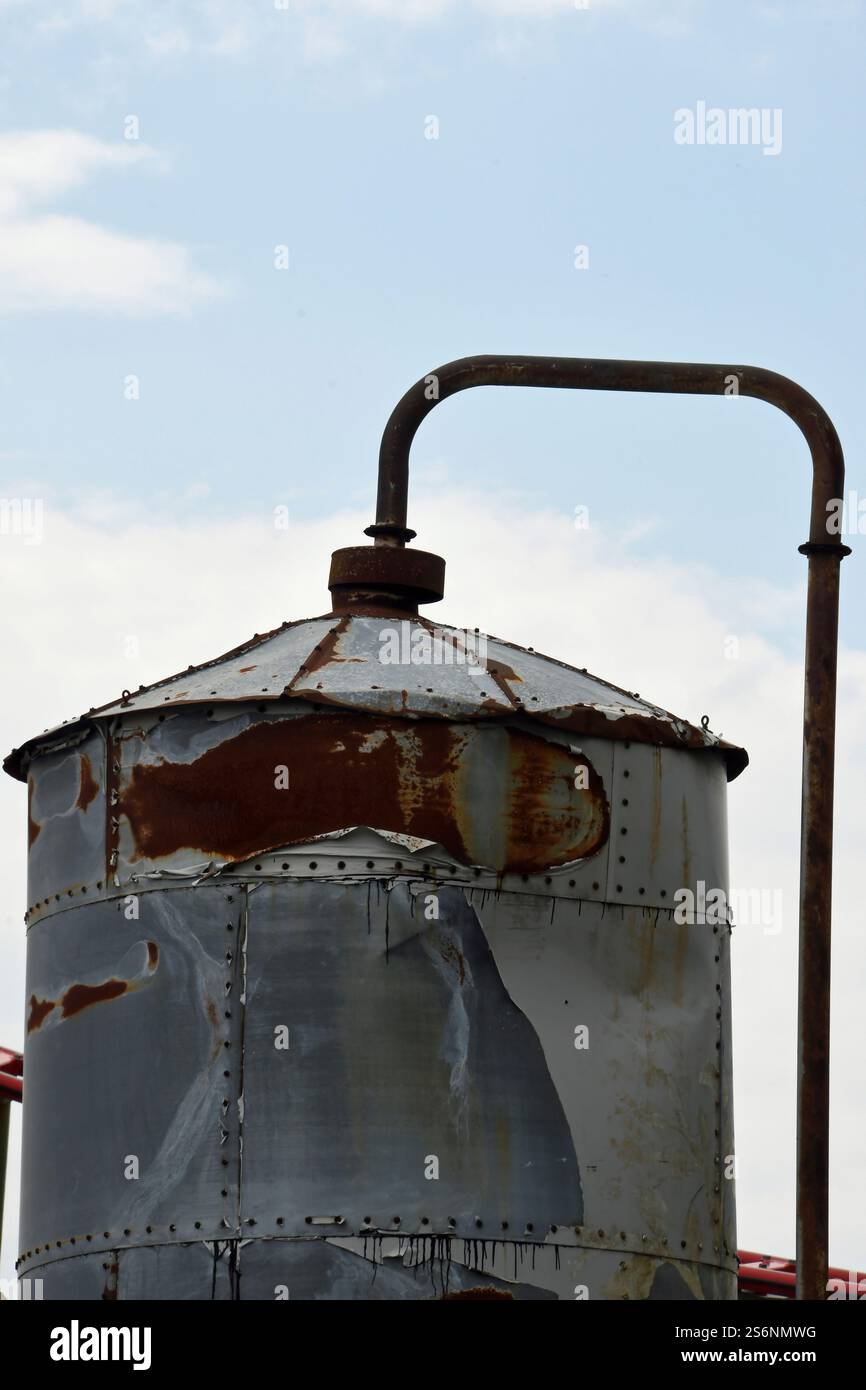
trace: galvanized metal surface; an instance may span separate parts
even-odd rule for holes
[[[578,1163],[564,1110],[532,1026],[507,995],[479,922],[460,889],[443,886],[438,893],[439,921],[429,922],[404,883],[377,895],[375,885],[263,884],[250,896],[245,1040],[243,1221],[254,1217],[259,1234],[304,1234],[314,1222],[324,1235],[395,1229],[415,1234],[486,1231],[501,1237],[503,1220],[516,1232],[582,1223],[584,1214]],[[275,1030],[283,1026],[289,1031],[289,1048],[275,1049]],[[437,1159],[438,1178],[424,1177],[429,1154]]]
[[[44,1300],[131,1300],[158,1297],[163,1300],[270,1301],[473,1301],[638,1300],[730,1300],[732,1272],[701,1266],[695,1271],[667,1260],[585,1248],[489,1242],[391,1240],[372,1241],[250,1240],[133,1248],[57,1260],[32,1271]]]
[[[721,1161],[731,1151],[728,1041],[721,1004],[728,980],[727,931],[675,924],[663,911],[531,895],[537,874],[517,894],[397,880],[255,880],[248,865],[246,882],[179,886],[77,906],[31,927],[28,982],[33,1026],[28,1037],[22,1273],[45,1279],[47,1297],[269,1297],[284,1283],[296,1297],[433,1297],[485,1288],[516,1297],[569,1297],[587,1280],[591,1297],[734,1296],[733,1208]],[[684,766],[709,788],[708,806],[723,794],[723,769],[686,754],[662,753],[662,783],[681,804]],[[713,841],[698,833],[688,855],[696,875],[715,875],[720,862]],[[394,1232],[410,1244],[371,1270]],[[351,835],[319,842],[320,852],[345,853]],[[577,1025],[589,1028],[589,1049],[575,1048]],[[137,1179],[123,1175],[132,1155],[141,1163]],[[163,1247],[197,1252],[191,1265]],[[216,1260],[202,1241],[226,1242]],[[289,1046],[275,1047],[276,1031],[286,1026]],[[440,1176],[424,1177],[431,1156]]]
[[[243,895],[214,885],[175,893],[153,893],[135,901],[135,918],[122,898],[79,906],[31,928],[28,938],[26,1071],[27,1083],[23,1113],[23,1170],[20,1239],[31,1260],[123,1245],[177,1238],[193,1239],[199,1229],[213,1237],[238,1228],[240,1008],[231,1007],[241,993]],[[141,1176],[131,1176],[130,1159],[136,1161]]]
[[[168,881],[270,877],[410,877],[415,880],[463,882],[479,889],[631,904],[671,912],[677,888],[696,885],[691,845],[704,846],[704,882],[719,885],[727,881],[724,759],[721,751],[688,752],[559,732],[520,718],[493,725],[398,721],[339,713],[328,716],[301,702],[287,709],[240,705],[125,716],[94,740],[87,761],[96,782],[104,783],[103,748],[110,748],[111,787],[82,807],[75,798],[79,750],[40,755],[31,763],[32,813],[43,805],[42,781],[67,788],[52,804],[56,813],[39,822],[31,851],[28,926],[61,912],[72,904],[158,890]],[[277,766],[288,768],[288,788],[274,785]],[[374,823],[371,832],[351,828],[366,818]],[[51,856],[39,852],[44,836]]]
[[[56,745],[64,751],[113,717],[132,712],[167,711],[198,704],[208,708],[251,702],[290,708],[294,701],[401,718],[490,721],[517,714],[547,727],[601,737],[628,738],[671,747],[722,749],[732,778],[748,763],[744,751],[719,740],[709,729],[694,726],[632,694],[557,661],[496,639],[429,624],[426,620],[407,616],[342,614],[289,625],[251,641],[218,659],[115,701],[32,739],[8,756],[4,765],[11,774],[24,778],[32,755]],[[389,660],[395,652],[406,659]]]
[[[105,737],[102,730],[94,730],[73,746],[40,756],[38,768],[28,778],[28,905],[51,900],[57,905],[100,891],[106,876],[105,840],[106,836]]]

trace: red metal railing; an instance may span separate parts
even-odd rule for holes
[[[739,1259],[738,1287],[740,1295],[745,1295],[794,1299],[796,1295],[796,1261],[740,1250]],[[866,1299],[866,1273],[830,1267],[828,1271],[827,1299]]]
[[[9,1049],[0,1047],[0,1101],[21,1101],[23,1085],[23,1058],[21,1054]]]

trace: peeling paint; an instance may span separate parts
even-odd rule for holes
[[[535,735],[507,727],[483,728],[420,720],[408,725],[345,714],[257,723],[211,747],[193,762],[146,762],[134,757],[123,773],[117,811],[129,821],[137,859],[156,863],[182,849],[238,860],[360,823],[443,845],[461,864],[484,864],[494,870],[531,872],[592,855],[606,842],[610,812],[601,779],[587,759]],[[289,768],[290,788],[275,785],[274,768],[281,765]],[[586,787],[574,788],[577,767],[584,768]]]
[[[94,983],[80,982],[71,983],[56,999],[38,997],[36,993],[31,994],[27,1024],[27,1034],[40,1030],[48,1017],[57,1011],[56,1022],[68,1019],[97,1004],[110,1002],[140,987],[158,969],[159,953],[156,942],[150,941],[138,945],[144,945],[146,952],[146,967],[130,979],[114,977]]]

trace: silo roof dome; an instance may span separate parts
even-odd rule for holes
[[[745,768],[749,757],[743,749],[719,739],[704,723],[699,727],[588,673],[536,652],[481,633],[433,623],[412,613],[343,611],[283,625],[251,639],[219,657],[110,701],[31,739],[7,756],[5,770],[23,781],[30,754],[40,745],[54,745],[84,731],[92,721],[138,711],[161,711],[182,706],[299,700],[316,705],[397,717],[473,721],[521,717],[554,729],[693,750],[715,749],[724,755],[729,781]]]

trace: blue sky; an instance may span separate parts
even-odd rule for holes
[[[378,440],[392,406],[414,379],[455,356],[502,352],[757,363],[798,379],[834,417],[848,460],[848,487],[863,497],[864,4],[847,0],[816,5],[604,0],[424,0],[189,0],[142,5],[124,0],[0,1],[0,497],[45,498],[45,545],[0,537],[0,644],[9,664],[0,702],[5,747],[120,691],[203,660],[280,621],[323,611],[328,550],[357,541],[373,514]],[[794,424],[758,401],[488,390],[449,400],[425,422],[414,449],[409,523],[450,563],[442,619],[481,627],[594,670],[696,721],[709,709],[713,727],[750,748],[753,765],[730,789],[732,881],[786,893],[785,932],[735,939],[733,990],[741,1242],[792,1255],[796,901],[802,653],[810,463]],[[862,899],[862,788],[866,774],[863,542],[849,534],[856,553],[843,566],[837,829],[832,1253],[837,1264],[866,1260],[861,1054],[866,928]],[[25,811],[19,785],[0,778],[0,839],[5,843],[0,1041],[21,1044]],[[781,110],[781,148],[676,144],[674,112],[698,104]],[[273,507],[291,508],[289,536],[274,536]],[[4,1273],[14,1258],[14,1221],[7,1208]],[[590,531],[572,528],[575,506],[589,506]],[[729,633],[739,635],[741,659],[724,659]],[[276,246],[289,247],[289,270],[274,268]],[[588,246],[589,268],[574,268],[576,245]]]
[[[84,6],[13,4],[0,8],[6,33],[0,111],[7,130],[71,129],[116,145],[131,113],[153,155],[127,167],[100,168],[40,207],[132,236],[179,244],[213,289],[179,312],[46,309],[4,315],[1,387],[7,474],[66,500],[103,489],[149,500],[197,484],[185,505],[217,513],[287,501],[296,517],[325,515],[339,498],[372,502],[377,441],[391,404],[416,377],[452,356],[494,351],[756,362],[801,379],[837,420],[855,488],[864,439],[859,409],[862,363],[854,335],[863,319],[862,5],[573,4],[295,4]],[[571,513],[578,503],[614,527],[648,526],[645,548],[697,559],[713,551],[755,576],[803,580],[809,463],[795,427],[762,404],[486,391],[449,403],[426,424],[414,455],[415,496],[446,478],[520,492],[529,504]],[[782,148],[677,146],[672,112],[696,104],[782,108]],[[847,565],[844,632],[855,630],[856,564]],[[274,269],[274,245],[289,246],[290,270]],[[126,375],[140,377],[140,400],[123,399]],[[589,269],[574,269],[575,245],[589,246]],[[427,116],[439,118],[439,139],[425,139]]]

